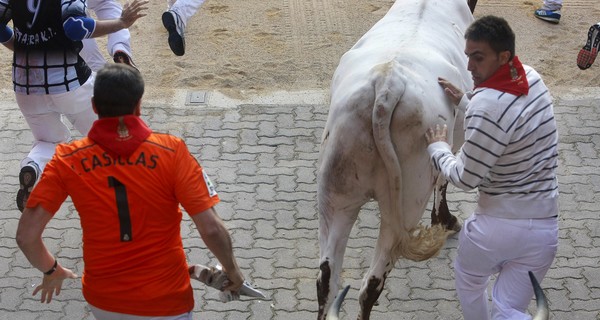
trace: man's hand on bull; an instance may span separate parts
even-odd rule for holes
[[[441,141],[446,142],[447,142],[447,126],[445,123],[442,127],[438,124],[433,128],[428,129],[425,135],[426,140],[428,144],[430,144]]]
[[[447,96],[449,97],[455,106],[457,106],[461,100],[464,94],[460,89],[445,79],[440,77],[439,76],[438,81],[438,82],[442,87]]]

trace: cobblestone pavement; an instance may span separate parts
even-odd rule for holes
[[[186,106],[177,102],[171,105],[150,101],[144,102],[143,117],[154,130],[182,136],[215,182],[222,201],[216,208],[232,232],[236,255],[247,278],[269,295],[271,301],[244,301],[220,303],[216,291],[194,282],[196,303],[194,319],[278,319],[295,320],[316,319],[317,308],[315,283],[318,261],[316,194],[315,178],[320,136],[327,117],[327,103],[323,100],[290,102],[265,99],[258,102],[219,103],[206,106]],[[560,246],[553,266],[542,284],[549,299],[552,319],[584,320],[600,319],[600,245],[599,198],[596,194],[600,189],[600,94],[595,87],[588,90],[568,90],[555,97],[555,110],[560,132]],[[14,200],[18,186],[19,161],[29,150],[32,137],[14,101],[0,101],[0,121],[2,142],[0,146],[0,199],[3,203],[0,222],[0,255],[5,263],[0,264],[0,319],[92,319],[81,293],[79,280],[67,281],[60,295],[51,304],[42,304],[32,294],[34,285],[41,280],[41,273],[31,267],[17,247],[14,238],[19,216]],[[457,241],[455,236],[449,240],[439,256],[425,262],[418,263],[401,260],[389,277],[384,291],[372,314],[374,319],[461,319],[459,305],[455,294],[451,262],[455,256]],[[343,282],[352,285],[342,312],[345,319],[355,319],[358,307],[357,296],[362,277],[369,265],[378,230],[377,206],[370,202],[363,210],[351,235],[344,265]],[[49,225],[44,235],[45,241],[62,264],[81,274],[83,269],[79,221],[71,203],[66,203]],[[181,224],[184,244],[191,263],[215,264],[188,218]],[[464,220],[474,207],[474,194],[449,189],[450,209]]]

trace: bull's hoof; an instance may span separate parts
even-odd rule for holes
[[[456,219],[452,219],[452,222],[447,226],[447,230],[451,232],[452,235],[458,233],[459,233],[462,228],[464,221],[458,217],[456,217],[452,216]]]

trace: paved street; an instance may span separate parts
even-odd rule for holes
[[[194,283],[196,302],[195,319],[277,319],[296,320],[315,319],[317,306],[315,284],[318,262],[316,191],[315,171],[321,132],[327,116],[326,92],[286,94],[245,101],[227,100],[215,93],[209,93],[207,105],[186,106],[183,98],[178,98],[170,105],[146,100],[142,117],[156,130],[182,136],[215,182],[222,201],[217,208],[232,232],[236,255],[247,278],[271,297],[270,301],[219,302],[217,293],[200,283]],[[559,177],[561,190],[560,245],[557,258],[543,285],[550,302],[552,319],[600,319],[600,243],[599,200],[596,194],[600,189],[600,94],[595,87],[588,90],[567,90],[555,97],[555,110],[560,132],[560,162]],[[80,290],[80,280],[66,281],[63,292],[51,304],[42,304],[32,295],[33,287],[42,278],[40,272],[32,268],[17,247],[14,238],[19,216],[14,200],[18,186],[19,161],[29,150],[32,137],[14,101],[7,97],[0,104],[0,133],[3,142],[0,146],[0,200],[3,204],[0,222],[0,254],[5,262],[0,265],[0,319],[92,319]],[[459,305],[454,290],[451,262],[456,252],[457,238],[451,238],[439,256],[426,262],[418,263],[401,260],[390,276],[373,314],[373,319],[460,319]],[[362,276],[368,267],[378,230],[377,207],[371,202],[364,209],[351,235],[346,254],[343,282],[352,285],[342,312],[345,319],[355,319],[358,307],[357,296]],[[44,234],[46,242],[62,264],[81,274],[83,269],[79,221],[71,203],[65,203]],[[214,265],[215,259],[209,255],[190,220],[186,219],[182,225],[182,235],[190,262]],[[450,189],[450,210],[465,219],[474,207],[474,194]]]

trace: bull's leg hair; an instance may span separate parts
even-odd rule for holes
[[[366,290],[361,292],[360,297],[360,303],[361,309],[359,314],[357,320],[370,320],[370,314],[380,295],[383,290],[383,286],[387,277],[388,273],[384,273],[383,277],[381,279],[374,277],[369,278],[366,285]]]
[[[434,190],[434,204],[431,213],[431,225],[440,224],[447,230],[455,232],[459,232],[462,227],[458,220],[455,216],[451,214],[447,204],[447,200],[446,195],[448,183],[447,181],[446,183],[438,187],[436,185],[436,190]],[[438,204],[437,197],[440,196],[439,202],[439,206],[440,207],[436,208],[436,204]]]
[[[363,280],[359,295],[360,309],[359,320],[369,320],[372,308],[376,303],[384,287],[387,276],[394,266],[395,261],[392,261],[392,249],[394,242],[395,234],[391,226],[381,222],[379,237],[377,241],[373,258],[370,268]]]
[[[325,319],[326,314],[324,309],[327,302],[327,298],[329,295],[330,290],[329,285],[330,280],[331,276],[331,272],[328,259],[320,264],[320,270],[319,275],[316,282],[317,286],[318,306],[319,306],[318,315],[318,320]]]
[[[346,248],[350,233],[358,215],[359,210],[362,205],[362,201],[357,203],[353,206],[342,210],[338,209],[334,209],[325,202],[320,202],[319,234],[320,250],[320,269],[319,276],[317,280],[317,288],[319,308],[318,320],[324,320],[329,307],[333,301],[339,289],[339,282]],[[344,203],[351,203],[350,199]]]

